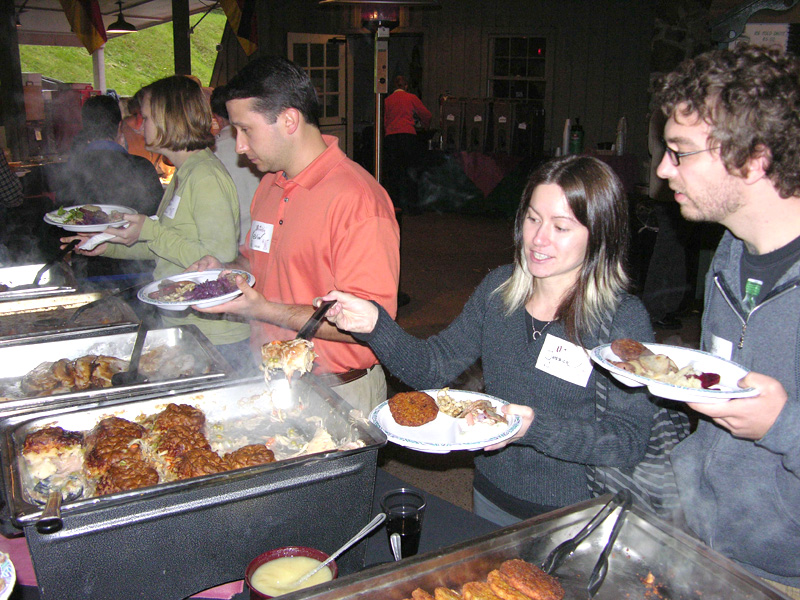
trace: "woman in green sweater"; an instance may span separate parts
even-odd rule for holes
[[[91,250],[76,250],[81,254],[131,260],[155,260],[154,280],[181,273],[190,265],[205,255],[214,255],[225,261],[232,261],[238,253],[239,207],[236,188],[226,169],[209,148],[213,143],[210,107],[199,85],[185,76],[172,76],[157,81],[145,87],[136,94],[141,100],[145,142],[147,149],[164,155],[176,168],[155,215],[124,215],[129,224],[126,228],[110,228],[105,231],[115,237]],[[160,316],[165,326],[195,324],[238,370],[250,370],[254,362],[249,347],[249,324],[187,310],[182,313],[165,312]],[[75,238],[62,238],[62,243]]]

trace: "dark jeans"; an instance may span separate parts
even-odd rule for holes
[[[394,134],[385,136],[385,177],[384,186],[389,194],[395,206],[413,212],[418,208],[419,204],[417,185],[417,170],[421,153],[418,138],[415,134]]]

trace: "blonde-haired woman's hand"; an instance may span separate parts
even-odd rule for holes
[[[484,450],[487,451],[499,450],[523,437],[533,422],[534,418],[534,412],[532,408],[524,405],[508,404],[501,407],[502,412],[511,416],[519,416],[521,420],[521,426],[517,433],[512,437],[502,442],[485,447]]]
[[[379,315],[379,310],[372,302],[359,298],[351,294],[334,290],[321,298],[315,299],[314,303],[317,307],[321,301],[335,300],[337,302],[326,312],[326,319],[340,330],[352,333],[371,333],[375,328]]]

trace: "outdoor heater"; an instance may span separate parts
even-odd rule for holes
[[[374,76],[375,114],[374,175],[377,181],[381,183],[381,171],[383,140],[383,123],[381,94],[388,94],[388,46],[390,30],[400,25],[400,7],[423,8],[442,8],[438,0],[320,0],[319,6],[350,5],[361,5],[361,24],[375,35],[375,72]]]

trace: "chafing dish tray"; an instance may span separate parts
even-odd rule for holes
[[[159,372],[148,375],[148,382],[115,387],[105,387],[75,391],[65,391],[49,395],[37,396],[35,392],[25,393],[21,387],[22,378],[43,362],[55,362],[62,359],[74,360],[89,355],[103,355],[128,360],[132,352],[137,331],[119,332],[101,328],[76,333],[58,334],[34,339],[23,345],[0,347],[0,418],[15,413],[66,403],[86,402],[97,398],[124,397],[150,390],[166,393],[170,390],[195,386],[200,382],[224,377],[231,374],[232,368],[194,324],[169,328],[149,330],[145,339],[142,369],[147,367],[148,353],[153,352],[150,358],[159,357]]]
[[[42,598],[61,600],[95,598],[181,598],[225,582],[241,579],[248,562],[267,549],[296,544],[327,548],[338,548],[370,518],[378,448],[387,443],[384,434],[364,419],[353,416],[349,405],[310,375],[292,382],[292,387],[277,385],[268,394],[263,378],[213,383],[204,389],[169,395],[152,395],[96,406],[64,407],[9,417],[0,423],[0,453],[7,500],[15,523],[24,528]],[[295,445],[296,455],[268,464],[160,484],[136,490],[66,502],[62,508],[63,529],[52,534],[39,533],[34,525],[43,508],[30,500],[30,481],[19,452],[28,433],[53,424],[74,431],[86,431],[107,415],[132,419],[160,412],[170,403],[191,405],[205,412],[207,435],[215,449],[283,436],[284,449]],[[351,548],[339,563],[343,573],[353,573],[364,566],[364,543]],[[304,440],[322,439],[321,429],[330,436],[336,449],[304,454]],[[274,445],[277,458],[283,450]]]
[[[468,581],[486,581],[487,574],[507,559],[518,558],[540,565],[554,547],[575,535],[609,499],[609,495],[546,514],[497,531],[488,535],[396,563],[381,565],[352,576],[343,577],[323,586],[282,596],[282,600],[342,600],[364,599],[399,600],[410,597],[414,589],[421,588],[431,593],[440,586],[456,589]],[[785,599],[784,595],[765,584],[736,564],[663,520],[634,508],[627,515],[610,557],[607,577],[594,598],[601,600],[620,600]],[[618,510],[584,541],[556,572],[566,592],[565,600],[585,600],[587,580],[608,538],[617,515]]]
[[[76,283],[70,270],[62,263],[55,264],[42,275],[38,286],[32,286],[33,281],[40,269],[44,267],[45,263],[36,264],[20,265],[5,267],[0,267],[0,302],[68,294],[76,292]]]
[[[83,305],[100,298],[103,294],[99,292],[92,293],[71,294],[49,297],[10,301],[0,303],[0,346],[27,342],[30,338],[70,331],[80,331],[104,326],[122,331],[134,328],[139,323],[139,319],[131,307],[119,298],[113,297],[95,307],[90,308],[83,313],[72,323],[67,321],[74,310]]]

